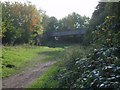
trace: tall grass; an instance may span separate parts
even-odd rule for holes
[[[59,59],[61,59],[61,63],[65,63],[63,64],[68,63],[74,62],[73,61],[77,58],[82,58],[86,56],[86,54],[90,52],[90,48],[88,47],[86,47],[78,45],[72,45],[74,46],[70,46],[64,50],[61,56],[63,56]]]

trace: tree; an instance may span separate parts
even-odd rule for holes
[[[99,2],[99,3],[96,7],[96,9],[93,13],[92,17],[90,21],[90,27],[91,29],[95,29],[97,25],[98,25],[104,22],[104,20],[106,17],[107,16],[119,16],[118,12],[119,14],[119,3],[113,2],[115,3],[111,2]]]
[[[119,11],[120,7],[119,5],[120,3],[114,2],[99,2],[99,3],[96,7],[96,9],[93,13],[92,17],[90,21],[89,28],[85,36],[86,36],[84,41],[85,41],[86,44],[89,44],[95,41],[92,39],[95,37],[92,37],[92,31],[96,30],[97,29],[96,25],[97,26],[103,23],[104,22],[106,17],[109,16],[115,16],[116,17],[116,21],[119,21],[119,17],[120,15]]]
[[[78,14],[74,12],[71,14],[70,14],[66,17],[60,20],[59,23],[60,27],[59,25],[60,30],[74,30],[82,28],[86,28],[88,26],[89,22],[89,18],[85,16],[83,16],[83,17]]]
[[[104,7],[104,11],[100,13],[106,16],[105,17],[104,22],[103,22],[99,25],[97,25],[95,30],[92,31],[93,35],[93,41],[96,41],[93,43],[99,44],[99,46],[103,45],[111,47],[112,46],[119,46],[120,41],[119,36],[120,38],[120,29],[119,31],[120,27],[120,11],[119,13],[120,6],[120,2],[116,3],[110,2],[112,3],[106,3]]]
[[[3,35],[2,40],[3,38],[3,43],[13,44],[14,43],[28,43],[32,40],[33,36],[33,32],[42,33],[42,27],[41,23],[42,19],[41,12],[38,10],[37,10],[35,6],[30,3],[23,3],[25,4],[16,2],[15,3],[5,2],[6,3],[2,3],[2,29],[3,27],[2,31]]]
[[[2,39],[2,4],[0,0],[0,43]]]
[[[50,17],[49,19],[46,15],[43,20],[44,29],[44,33],[49,36],[52,32],[54,32],[58,30],[58,20],[54,17]]]
[[[58,20],[54,17],[49,17],[46,15],[44,15],[43,19],[43,23],[42,23],[44,30],[44,37],[48,38],[48,36],[50,41],[50,37],[51,33],[56,32],[64,31],[69,30],[78,30],[82,28],[82,29],[86,29],[88,26],[89,22],[89,18],[85,16],[81,16],[78,14],[74,12],[65,17],[59,20]],[[74,38],[67,37],[66,38],[70,40],[68,41],[73,41],[71,40],[75,41]],[[53,40],[55,38],[52,37],[51,39]],[[65,39],[65,37],[62,38]]]

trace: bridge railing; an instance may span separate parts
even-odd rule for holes
[[[66,31],[54,32],[50,35],[53,36],[59,36],[72,35],[80,35],[85,33],[87,31],[85,30],[72,30],[70,31]]]

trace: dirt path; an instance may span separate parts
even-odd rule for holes
[[[40,64],[42,63],[38,63],[35,67],[29,68],[23,72],[19,74],[9,77],[5,79],[3,79],[2,84],[3,82],[2,87],[3,88],[24,88],[31,84],[31,83],[43,74],[43,72],[47,70],[51,65],[55,63],[55,61],[49,61],[51,62],[44,63]]]

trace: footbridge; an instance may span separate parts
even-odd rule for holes
[[[81,29],[79,30],[70,30],[62,31],[58,31],[51,33],[51,36],[58,37],[63,36],[76,35],[81,35],[85,34],[86,30],[85,29]]]

